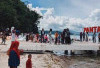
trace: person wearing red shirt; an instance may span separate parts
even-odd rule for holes
[[[26,68],[32,68],[32,60],[31,62],[32,55],[30,53],[28,56],[28,60],[26,62]]]

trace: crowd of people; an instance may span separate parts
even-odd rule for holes
[[[1,44],[4,44],[5,45],[7,37],[8,39],[10,35],[11,37],[10,36],[11,40],[11,41],[15,41],[16,37],[18,37],[20,35],[20,31],[19,30],[15,30],[15,27],[11,27],[11,31],[10,32],[9,28],[5,29],[4,31],[0,32],[0,36],[2,40]]]
[[[48,33],[45,33],[44,29],[41,30],[40,34],[36,33],[38,34],[28,33],[26,35],[26,41],[30,41],[29,40],[36,42],[45,43],[50,43],[50,44],[54,42],[56,44],[71,44],[70,32],[68,28],[66,29],[64,29],[62,33],[61,33],[57,31],[54,33],[54,37],[53,34],[52,29],[50,29]]]
[[[43,43],[48,43],[53,44],[51,43],[58,44],[71,44],[72,40],[70,37],[70,32],[68,28],[65,29],[61,32],[57,31],[56,30],[54,34],[54,30],[53,32],[51,28],[49,31],[50,32],[46,32],[43,27],[41,31],[42,32],[35,34],[33,32],[29,33],[24,33],[24,34],[26,37],[26,41],[27,41],[31,40],[32,42]],[[10,36],[11,34],[11,41],[15,41],[17,35],[17,38],[20,34],[20,31],[19,30],[15,30],[15,27],[11,27],[11,29],[10,33],[11,33],[10,35],[8,31],[10,30],[8,29],[7,29],[4,31],[3,31],[1,36],[2,40],[1,44],[5,44],[7,36]],[[89,37],[89,33],[87,32],[80,32],[80,40],[81,42],[84,41],[88,42],[90,40]],[[98,34],[98,41],[100,44],[100,33],[96,34],[98,33],[94,32],[92,37],[93,43],[96,43],[97,39],[96,38]]]
[[[82,32],[80,32],[80,40],[82,42],[82,41],[85,41],[88,42],[90,39],[89,39],[89,33],[87,32],[86,33],[84,32],[82,33]],[[92,41],[93,41],[93,43],[96,43],[96,37],[98,37],[98,42],[100,43],[100,33],[97,34],[95,31],[92,36]],[[97,36],[98,35],[98,36]]]
[[[7,33],[3,32],[1,37],[2,39],[1,45],[2,44],[4,44],[5,46],[6,38],[6,34]]]
[[[51,28],[47,34],[43,28],[40,33],[41,34],[37,33],[38,34],[28,33],[26,35],[26,41],[32,40],[31,41],[33,42],[35,38],[35,42],[40,43],[48,43],[52,44],[54,41],[54,44],[58,45],[56,44],[71,44],[70,32],[68,28],[66,29],[64,29],[60,34],[57,30],[54,34],[54,37],[52,36],[53,32]],[[8,63],[9,67],[12,68],[17,68],[20,64],[20,55],[23,51],[24,50],[19,50],[18,48],[20,43],[18,42],[20,41],[16,41],[16,37],[15,39],[17,33],[16,32],[15,28],[13,26],[11,29],[11,38],[12,36],[11,41],[11,45],[7,52],[8,57],[9,55]],[[82,42],[83,41],[87,41],[88,43],[89,39],[88,36],[89,38],[89,33],[88,32],[84,33],[86,32],[80,32],[80,41]],[[29,53],[28,58],[26,62],[26,68],[32,68],[32,60],[31,62],[32,55],[30,54]],[[8,33],[4,31],[2,34],[2,43],[1,41],[2,45],[4,42],[4,45],[6,40],[7,34]],[[93,41],[93,43],[96,43],[96,36],[97,34],[94,32],[92,37]],[[100,44],[100,33],[98,33],[98,37],[98,38]],[[17,37],[19,35],[18,33]]]
[[[67,28],[68,29],[64,29],[64,30],[60,35],[57,30],[54,35],[56,36],[54,38],[56,39],[53,39],[52,34],[52,30],[51,28],[48,34],[48,37],[47,35],[44,30],[45,29],[42,29],[41,34],[42,35],[36,34],[31,33],[26,35],[26,41],[30,41],[29,40],[33,41],[33,40],[36,36],[37,42],[44,43],[51,43],[49,44],[53,43],[51,42],[55,40],[55,44],[57,44],[61,42],[63,44],[70,44],[71,42],[69,29]],[[11,68],[17,68],[20,64],[20,53],[23,51],[18,49],[20,43],[19,42],[15,40],[15,35],[16,33],[14,27],[11,31],[12,34],[11,45],[7,52],[8,57],[9,55],[8,62],[8,66]],[[26,62],[26,68],[32,68],[32,61],[31,60],[32,56],[30,53],[28,56],[28,60]]]

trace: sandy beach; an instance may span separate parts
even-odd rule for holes
[[[0,0],[0,68],[100,68],[100,0]]]
[[[100,68],[100,57],[91,56],[93,57],[90,56],[86,57],[85,55],[85,57],[81,56],[69,56],[71,57],[65,56],[59,56],[49,53],[45,53],[43,54],[32,54],[32,67],[35,68]],[[6,45],[0,45],[0,68],[9,68],[8,65],[8,55],[6,55],[6,52],[9,47],[10,47],[10,42],[11,44],[10,40],[7,40]],[[17,68],[25,68],[26,67],[25,63],[26,65],[26,61],[27,59],[28,53],[25,53],[22,55],[21,56],[20,66]],[[26,41],[21,41],[19,42],[23,43]],[[26,42],[29,43],[31,42]]]
[[[50,54],[32,54],[32,67],[35,68],[100,68],[100,58],[94,57],[83,57],[79,56],[75,57],[59,56],[54,55]],[[8,65],[8,55],[7,57],[6,53],[0,53],[0,68],[9,68]],[[21,55],[21,59],[20,66],[17,68],[25,68],[26,64],[25,66],[27,58],[27,56],[29,54],[23,54],[25,55]]]

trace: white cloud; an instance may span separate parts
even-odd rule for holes
[[[54,13],[54,8],[41,8],[37,7],[35,8],[33,7],[32,9],[32,5],[33,4],[29,5],[29,8],[34,11],[34,10],[38,12],[36,13],[38,13],[43,16],[43,19],[40,20],[40,25],[39,25],[41,30],[43,27],[45,30],[49,30],[51,28],[54,30],[61,30],[61,31],[66,28],[68,28],[75,31],[82,31],[84,27],[99,26],[100,25],[99,21],[100,23],[100,9],[96,9],[90,13],[90,14],[87,18],[83,19],[79,18],[74,18],[70,17],[70,18],[66,16],[54,16],[53,11]],[[45,10],[47,11],[44,13],[44,14],[40,11]]]
[[[94,12],[93,10],[89,16],[91,19],[92,17],[92,20],[96,21],[100,21],[100,9],[95,9]]]
[[[32,4],[28,4],[27,6],[31,11],[35,11],[41,15],[48,16],[52,14],[53,14],[54,8],[43,8],[35,7],[37,8],[32,7]],[[43,10],[44,10],[48,11],[44,14],[43,15],[41,11]]]
[[[54,10],[54,8],[50,8],[48,10],[47,8],[47,12],[43,15],[45,16],[48,16],[53,14]]]

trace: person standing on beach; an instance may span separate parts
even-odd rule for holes
[[[15,41],[16,36],[16,32],[15,27],[11,27],[11,41]]]
[[[44,38],[45,38],[45,43],[49,42],[48,41],[48,38],[47,33]]]
[[[61,44],[63,44],[63,31],[61,34]]]
[[[58,37],[58,43],[60,46],[61,40],[61,34],[59,34]]]
[[[7,55],[9,55],[8,64],[10,68],[17,68],[19,66],[20,62],[20,53],[18,49],[19,45],[19,42],[17,41],[13,41],[9,50],[9,54]]]
[[[65,34],[65,30],[63,30],[63,33],[62,31],[61,36],[62,44],[64,44]]]
[[[85,32],[83,32],[83,41],[85,41]]]
[[[57,44],[58,40],[58,34],[59,36],[58,31],[56,31],[55,36],[55,44]]]
[[[88,32],[86,32],[86,42],[88,42]]]
[[[39,43],[39,34],[37,32],[36,37],[36,42]]]
[[[100,32],[98,35],[98,39],[99,41],[98,42],[100,43]]]
[[[63,32],[63,44],[67,43],[66,42],[65,33],[66,33],[66,29],[64,29]]]
[[[18,38],[20,34],[20,30],[17,29],[16,31],[16,35]]]
[[[32,68],[32,60],[31,62],[32,55],[30,53],[28,56],[28,60],[26,62],[26,68]]]
[[[29,33],[26,33],[26,42],[29,41]]]
[[[65,29],[65,44],[69,43],[68,42],[67,33],[67,29]]]
[[[5,46],[6,39],[6,35],[4,31],[2,35],[2,40],[1,44],[5,43],[4,44]]]
[[[43,42],[44,44],[44,38],[45,32],[43,28],[42,27],[41,36],[41,44]]]
[[[31,32],[30,37],[31,42],[33,42],[33,32],[32,34]]]
[[[93,35],[93,43],[96,43],[96,32],[94,32]]]
[[[82,43],[82,39],[83,35],[82,32],[80,32],[80,40]]]
[[[51,45],[52,42],[52,38],[53,40],[52,35],[52,29],[50,29],[49,34],[49,42]]]
[[[66,40],[66,44],[71,44],[70,33],[69,29],[67,27],[65,35]]]
[[[9,38],[9,28],[6,28],[5,33],[6,37]]]

